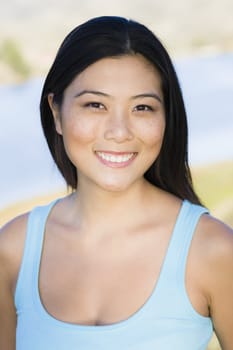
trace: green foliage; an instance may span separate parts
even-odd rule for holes
[[[30,73],[30,69],[29,65],[24,58],[21,52],[19,45],[12,39],[6,39],[0,48],[0,60],[1,60],[6,64],[16,73],[22,78],[26,78],[28,77]]]

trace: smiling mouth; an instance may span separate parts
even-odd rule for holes
[[[99,152],[97,151],[95,152],[99,159],[103,161],[103,163],[107,164],[118,165],[128,165],[135,157],[137,153],[133,152],[127,153],[118,152],[120,153],[104,152]]]

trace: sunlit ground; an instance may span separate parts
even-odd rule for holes
[[[210,210],[211,214],[222,220],[233,228],[233,161],[229,161],[204,167],[194,168],[192,172],[194,182],[194,186],[200,198],[205,206]]]

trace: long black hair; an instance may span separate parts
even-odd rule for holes
[[[54,101],[58,106],[62,105],[64,91],[77,75],[90,65],[103,58],[139,54],[145,57],[157,70],[160,74],[164,99],[166,122],[165,132],[160,154],[144,175],[149,182],[183,199],[187,199],[199,205],[200,201],[194,191],[188,161],[187,142],[188,136],[187,121],[184,103],[179,83],[174,67],[166,50],[158,38],[145,26],[137,22],[120,17],[110,16],[104,16],[91,19],[70,32],[61,45],[45,81],[41,98],[40,107],[42,127],[50,150],[55,162],[69,186],[73,189],[77,189],[77,170],[68,157],[65,150],[62,137],[56,131],[52,113],[48,103],[48,97],[49,93],[54,93]]]

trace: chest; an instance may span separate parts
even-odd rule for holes
[[[157,283],[169,240],[169,232],[161,238],[148,232],[143,238],[139,237],[123,241],[112,240],[90,247],[81,244],[75,246],[56,240],[56,250],[51,248],[53,243],[48,237],[45,241],[39,277],[39,285],[41,300],[46,310],[56,318],[68,322],[80,324],[110,324],[126,319],[140,308],[150,296]]]

